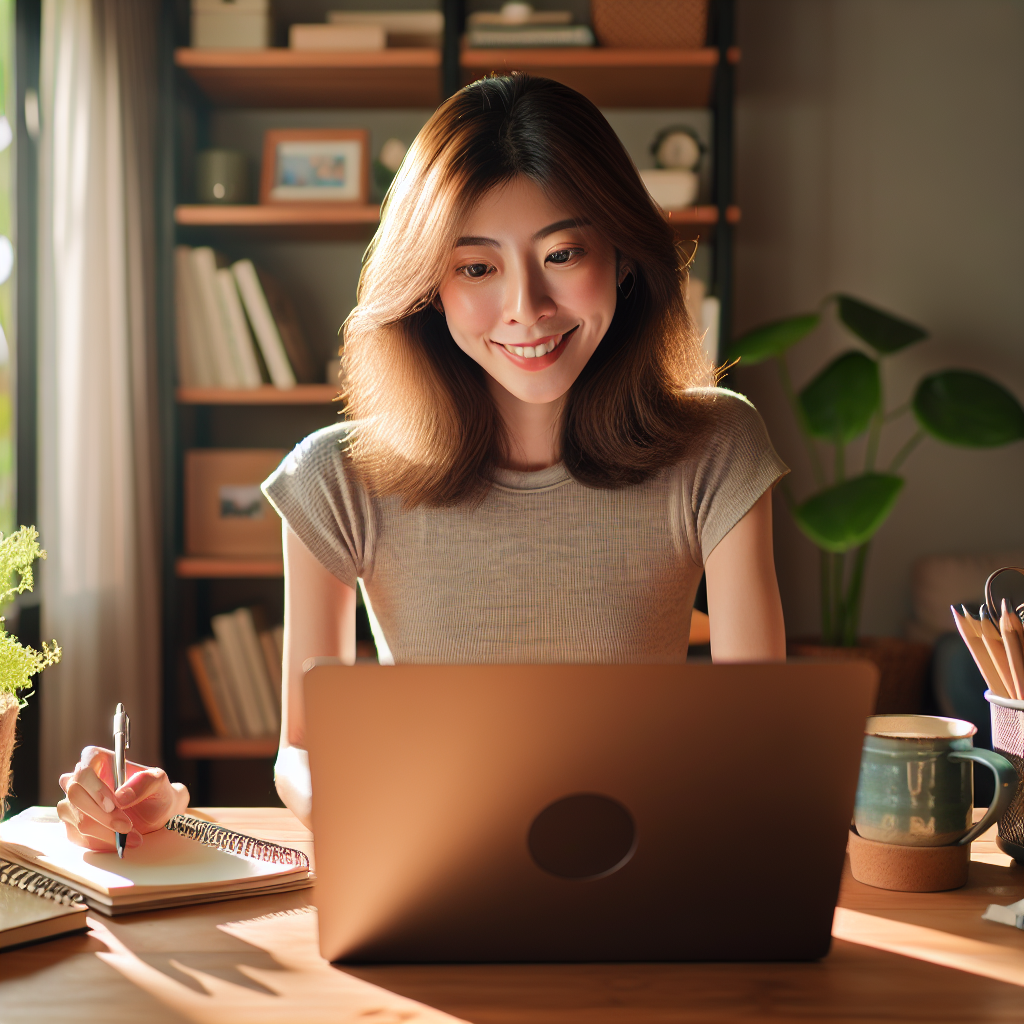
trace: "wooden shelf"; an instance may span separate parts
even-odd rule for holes
[[[175,209],[175,221],[181,228],[222,231],[265,237],[324,239],[368,239],[379,223],[380,207],[374,204],[324,203],[282,203],[234,205],[202,204],[179,205]]]
[[[677,107],[688,108],[709,106],[720,52],[714,47],[687,50],[673,49],[627,49],[595,47],[589,48],[498,49],[463,49],[461,57],[463,83],[467,84],[492,71],[502,73],[517,70],[559,81],[586,95],[599,107]],[[729,48],[728,58],[733,64],[739,61],[738,48]]]
[[[175,50],[175,62],[214,104],[231,107],[310,108],[376,107],[435,108],[441,101],[441,52],[435,48],[396,48],[370,52],[296,51],[281,47],[262,50],[213,50],[182,48]]]
[[[283,558],[266,558],[256,559],[197,556],[181,556],[176,561],[176,577],[183,579],[210,579],[267,578],[284,577]]]
[[[703,205],[677,210],[665,211],[665,215],[679,236],[686,238],[697,238],[712,232],[719,221],[719,211],[717,206]],[[726,212],[726,223],[737,224],[741,219],[741,212],[739,206],[728,206]]]
[[[245,737],[190,736],[178,738],[176,745],[176,753],[179,758],[197,760],[259,759],[276,757],[279,746],[279,736],[257,737]]]
[[[188,405],[271,405],[282,406],[329,405],[338,400],[338,388],[333,384],[300,384],[290,389],[280,389],[270,385],[264,385],[259,388],[241,390],[222,388],[177,388],[175,396],[178,403]]]

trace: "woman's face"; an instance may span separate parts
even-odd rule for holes
[[[614,248],[552,202],[536,184],[524,177],[486,195],[469,215],[453,253],[439,296],[450,331],[457,345],[509,393],[527,403],[548,403],[558,400],[568,391],[608,330],[616,307],[617,268]]]

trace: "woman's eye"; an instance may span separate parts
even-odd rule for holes
[[[584,250],[580,248],[566,248],[549,254],[546,261],[556,264],[564,264],[569,262],[576,257],[583,255]]]
[[[476,263],[458,268],[458,272],[470,279],[477,279],[486,276],[490,268],[489,264],[483,263]]]

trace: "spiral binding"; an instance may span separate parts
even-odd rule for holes
[[[233,831],[221,825],[180,813],[169,820],[165,828],[204,845],[259,861],[310,868],[309,860],[306,854],[297,850]]]
[[[70,887],[44,874],[18,864],[0,858],[0,883],[14,887],[67,906],[85,905],[85,899],[82,894]]]

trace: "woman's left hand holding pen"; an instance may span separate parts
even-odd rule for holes
[[[114,751],[89,745],[83,749],[80,761],[73,771],[60,776],[60,785],[67,797],[57,805],[58,815],[65,824],[68,838],[78,845],[105,852],[115,850],[114,832],[126,834],[128,849],[139,847],[143,841],[143,834],[161,829],[171,817],[186,810],[189,800],[188,790],[183,784],[171,782],[163,769],[126,762],[127,780],[121,788],[116,789],[114,769]]]

